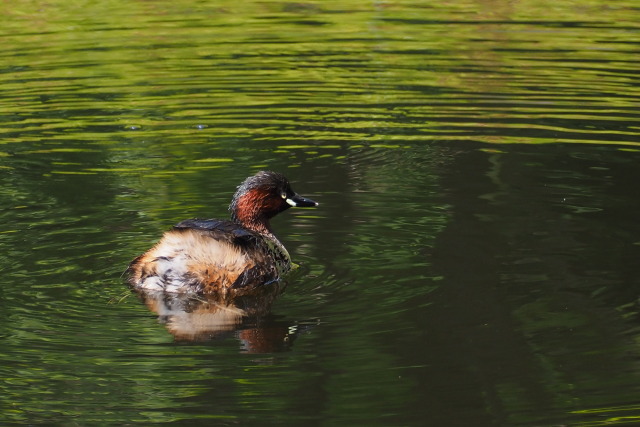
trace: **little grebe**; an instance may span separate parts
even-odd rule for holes
[[[193,219],[182,221],[165,233],[161,240],[147,252],[133,260],[128,269],[130,285],[138,289],[170,292],[227,293],[245,293],[258,286],[275,281],[292,268],[289,253],[272,232],[269,221],[274,216],[290,207],[315,207],[319,203],[300,196],[294,192],[285,176],[271,171],[261,171],[248,178],[238,187],[230,205],[231,221],[212,219]]]

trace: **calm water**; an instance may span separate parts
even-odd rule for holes
[[[19,0],[0,4],[0,425],[265,425],[592,426],[640,423],[640,338],[638,261],[640,256],[640,9],[635,1],[554,1],[342,2],[62,1]],[[287,278],[285,293],[224,308],[211,301],[183,301],[155,295],[143,300],[129,291],[120,277],[130,260],[148,248],[170,225],[189,217],[226,217],[230,195],[245,177],[264,167],[287,173],[297,191],[320,202],[319,209],[288,211],[273,223],[299,268]]]

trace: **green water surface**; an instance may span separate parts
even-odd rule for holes
[[[0,425],[189,425],[598,426],[640,423],[640,322],[638,318],[640,235],[640,77],[640,9],[634,1],[341,1],[286,2],[17,0],[0,4]],[[285,172],[297,192],[321,202],[316,210],[291,210],[274,219],[274,229],[300,267],[287,278],[285,292],[270,304],[254,303],[252,315],[163,298],[144,301],[127,288],[121,276],[129,262],[152,245],[172,224],[189,217],[224,218],[236,185],[261,168]]]

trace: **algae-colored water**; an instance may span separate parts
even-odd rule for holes
[[[0,425],[413,425],[417,426],[610,425],[640,422],[640,324],[638,317],[640,234],[640,89],[637,58],[640,51],[640,11],[634,1],[587,1],[311,2],[25,1],[0,4]],[[168,227],[188,217],[226,217],[231,194],[243,179],[261,168],[285,172],[297,191],[320,202],[319,209],[286,211],[272,224],[299,268],[288,277],[283,295],[253,311],[215,310],[164,299],[141,301],[120,278],[129,261],[149,247]],[[167,304],[175,311],[156,312]]]

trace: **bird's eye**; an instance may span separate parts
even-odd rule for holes
[[[287,197],[286,193],[282,193],[281,196],[283,199],[286,199]]]

